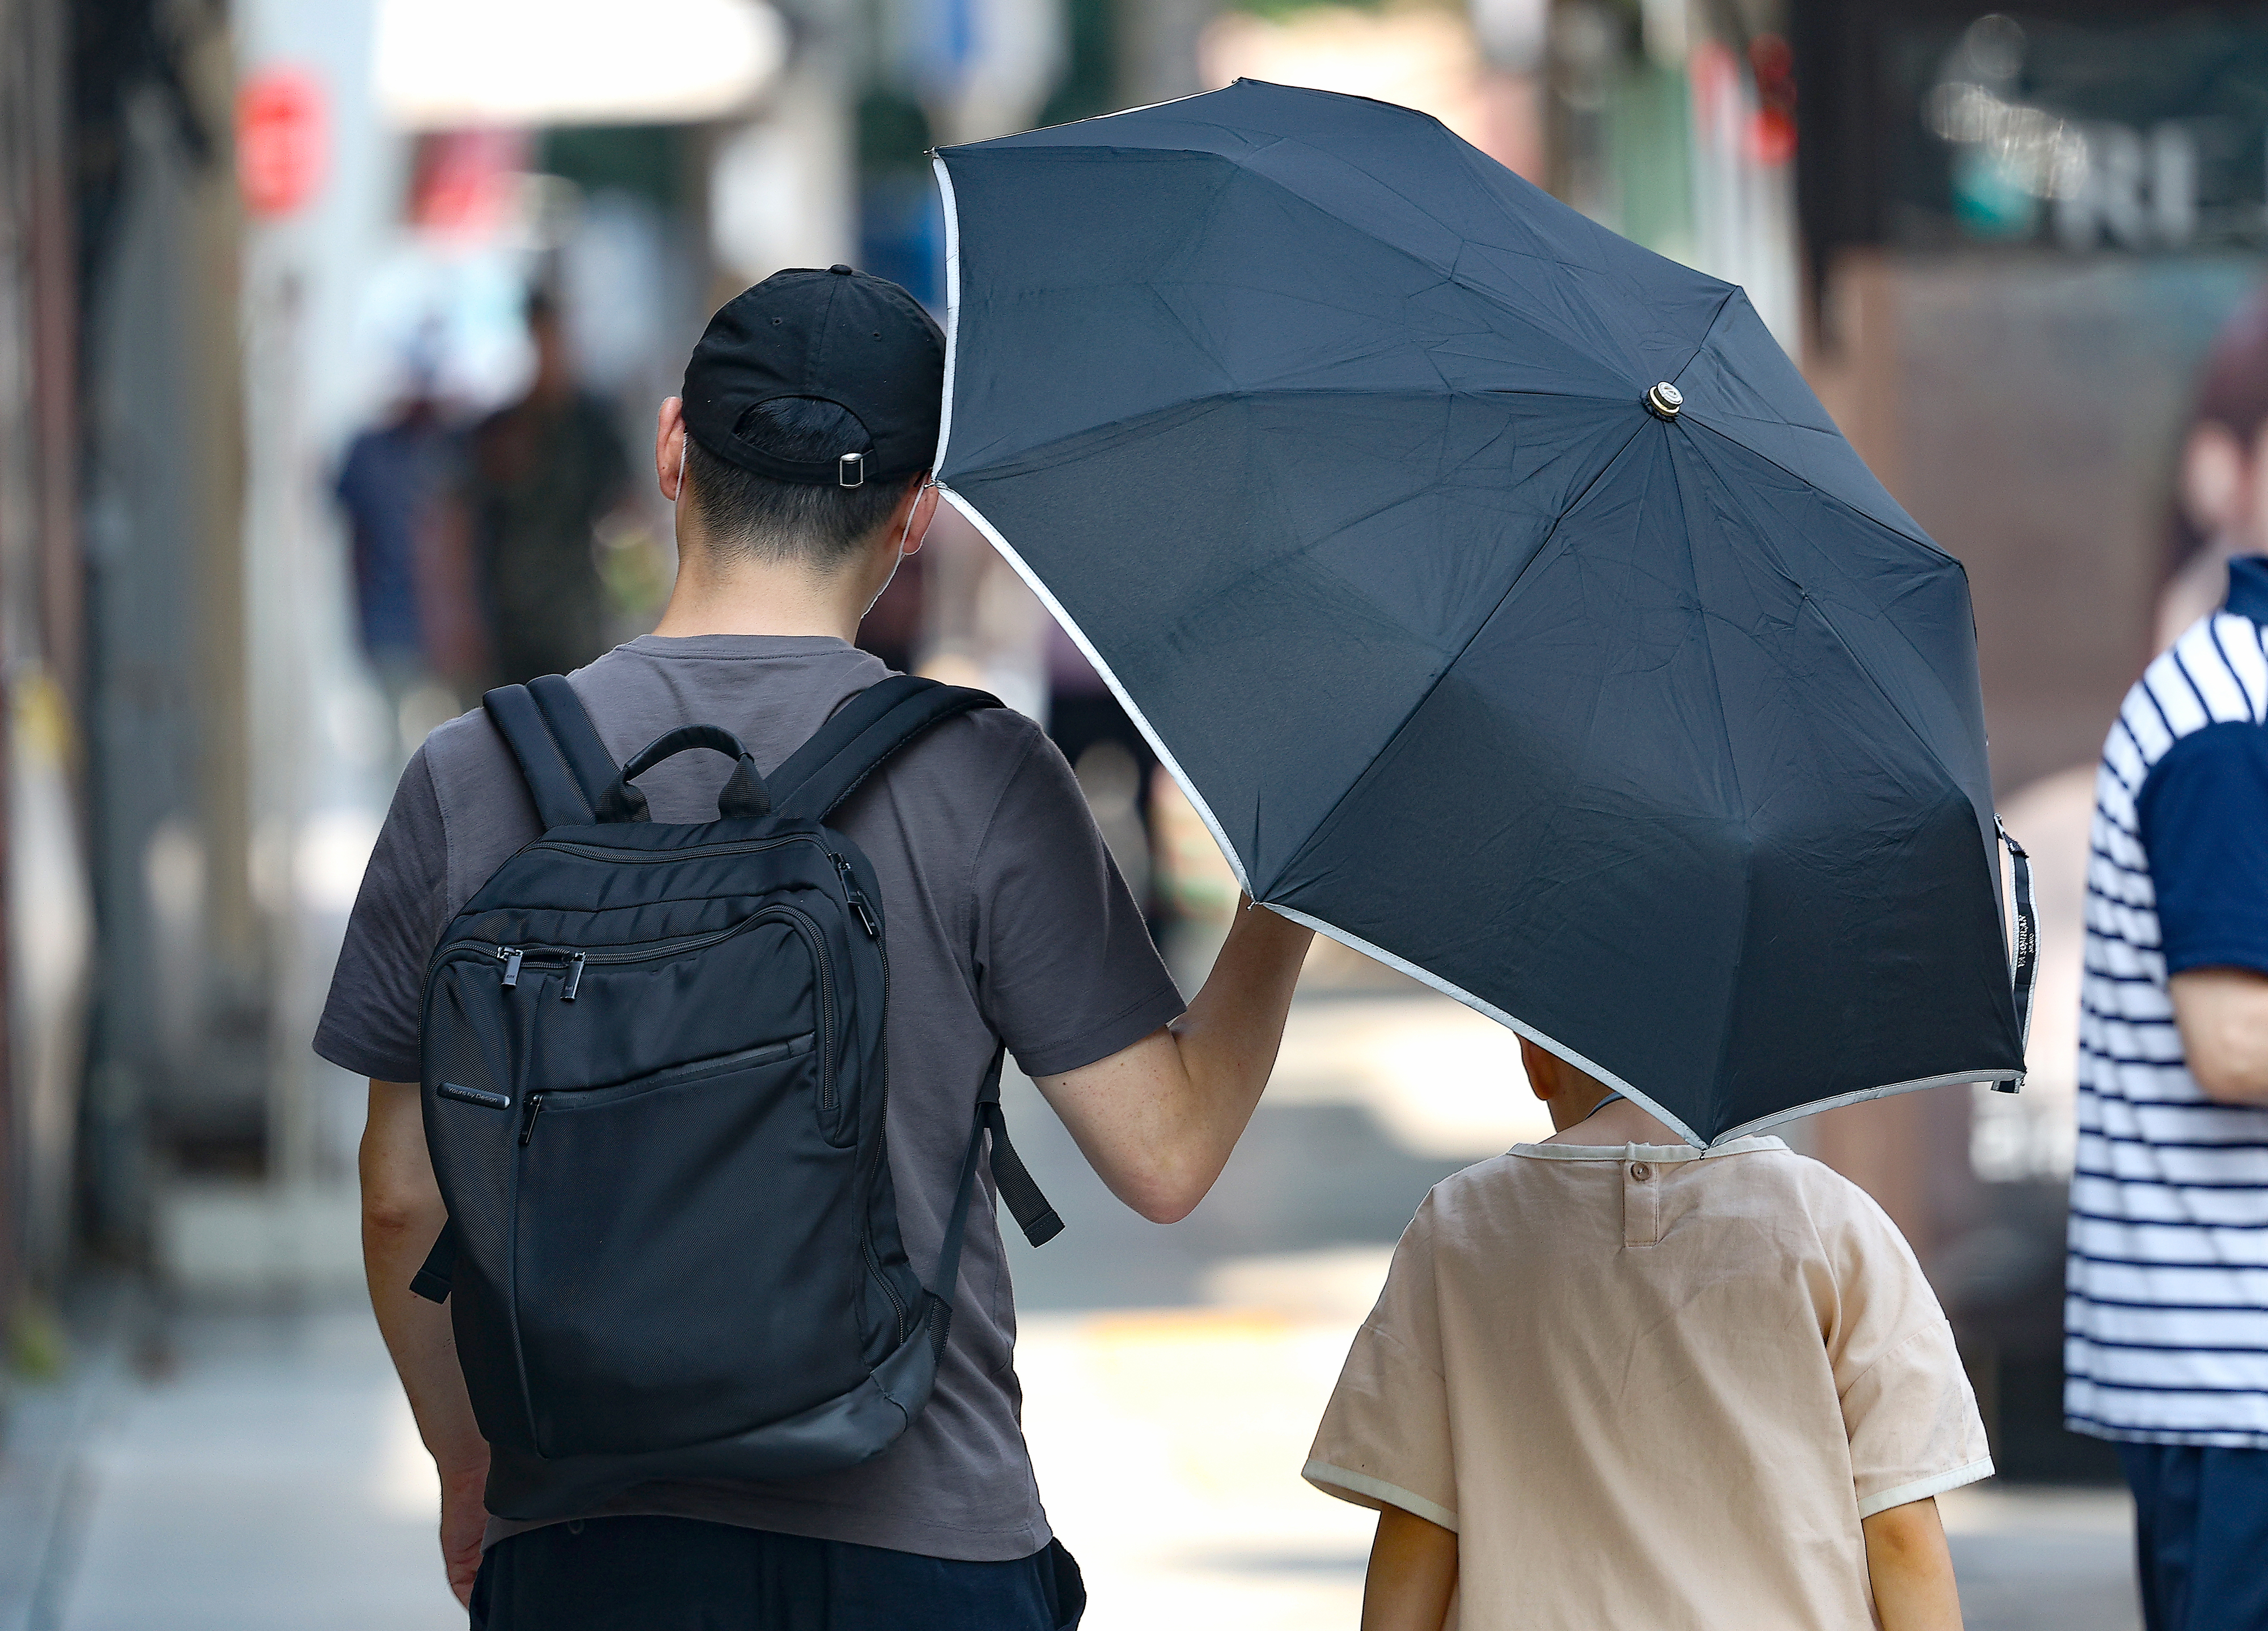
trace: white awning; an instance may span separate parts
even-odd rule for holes
[[[770,84],[788,55],[788,30],[778,12],[762,0],[642,0],[634,7],[614,0],[379,0],[374,64],[377,98],[388,118],[412,130],[484,125],[688,122],[745,109]]]

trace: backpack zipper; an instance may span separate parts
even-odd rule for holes
[[[609,1106],[656,1091],[697,1083],[714,1076],[790,1061],[812,1052],[817,1045],[817,1032],[814,1030],[786,1040],[765,1043],[688,1062],[625,1081],[546,1091],[547,1109],[558,1114]]]
[[[821,1010],[821,1033],[825,1041],[820,1062],[821,1110],[831,1116],[836,1106],[834,1068],[836,1017],[830,959],[817,924],[806,914],[792,907],[772,906],[728,929],[668,942],[650,943],[637,951],[588,951],[545,947],[496,946],[493,955],[506,965],[505,984],[514,983],[523,962],[533,958],[541,966],[556,964],[568,970],[561,1001],[572,1002],[585,964],[624,964],[654,959],[716,944],[767,920],[785,921],[806,944],[814,960]],[[523,1148],[530,1142],[544,1094],[528,1094],[519,1141]]]
[[[538,841],[528,848],[592,858],[612,863],[655,864],[673,863],[681,859],[748,853],[794,843],[808,843],[826,852],[823,841],[809,834],[791,836],[703,845],[647,852],[634,852],[610,847],[567,841]]]
[[[846,902],[870,938],[880,941],[880,924],[868,900],[858,886],[847,861],[839,856],[830,855],[844,890]]]
[[[877,947],[883,968],[885,1029],[880,1053],[881,1078],[880,1087],[881,1130],[877,1141],[873,1171],[867,1179],[870,1193],[880,1172],[887,1171],[887,1153],[889,1076],[887,1026],[892,974],[886,944],[877,935]],[[898,1340],[902,1345],[910,1334],[912,1316],[881,1265],[873,1242],[871,1228],[862,1223],[862,1244],[873,1277],[881,1284],[895,1311]],[[946,1288],[946,1296],[951,1297],[952,1288]],[[846,867],[845,882],[850,882]]]

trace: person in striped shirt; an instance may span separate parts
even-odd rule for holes
[[[2232,558],[2225,606],[2183,631],[2130,691],[2107,741],[2098,780],[2088,875],[2077,1101],[2078,1142],[2069,1231],[2066,1414],[2073,1430],[2115,1441],[2137,1500],[2139,1572],[2149,1631],[2268,1631],[2268,555]]]

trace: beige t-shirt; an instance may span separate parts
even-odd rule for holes
[[[1867,1631],[1874,1625],[1860,1518],[1990,1475],[1984,1433],[1948,1324],[1905,1240],[1863,1191],[1773,1137],[1747,1137],[1706,1153],[1682,1147],[1526,1145],[1450,1177],[1431,1193],[1400,1243],[1381,1300],[1356,1339],[1303,1472],[1324,1492],[1366,1506],[1402,1508],[1459,1532],[1460,1581],[1451,1631],[1646,1627],[1650,1631]]]

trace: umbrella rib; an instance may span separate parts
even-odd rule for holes
[[[1416,400],[1502,396],[1532,398],[1618,409],[1632,405],[1624,399],[1581,393],[1497,387],[1448,387],[1440,391],[1391,390],[1333,386],[1280,386],[1270,385],[1175,398],[1124,421],[1107,425],[1086,425],[1022,447],[1001,461],[976,466],[974,475],[985,480],[1016,474],[1021,466],[1107,430],[1116,435],[1142,423],[1187,410],[1241,404],[1256,395],[1322,397],[1337,395],[1382,400],[1402,399]],[[954,473],[962,480],[971,479],[969,468]]]
[[[1208,153],[1220,158],[1287,197],[1395,254],[1434,274],[1440,284],[1452,284],[1476,297],[1492,307],[1547,333],[1550,331],[1491,290],[1460,276],[1454,265],[1444,266],[1375,231],[1341,216],[1329,216],[1317,202],[1276,177],[1250,168],[1241,157]],[[1490,245],[1492,249],[1565,272],[1606,273],[1609,268],[1565,260],[1528,250]],[[1717,326],[1737,286],[1721,285],[1726,290],[1708,326],[1671,376],[1673,379],[1690,367]],[[1355,171],[1382,187],[1388,185],[1342,156],[1308,143],[1281,138],[1269,145],[1295,144]],[[1598,336],[1559,333],[1552,337],[1578,349],[1595,345]],[[1470,246],[1473,240],[1421,209],[1427,218],[1457,238],[1461,248]],[[1720,282],[1680,266],[1680,269],[1710,283]]]
[[[1699,594],[1699,567],[1695,556],[1690,503],[1674,455],[1667,459],[1671,488],[1680,510],[1678,534],[1683,543],[1688,577],[1700,615],[1701,651],[1709,671],[1712,694],[1719,702],[1715,710],[1721,760],[1731,777],[1736,806],[1742,813],[1742,885],[1739,897],[1739,921],[1734,945],[1746,946],[1754,893],[1754,849],[1748,820],[1749,805],[1722,702],[1724,694],[1711,626],[1712,615]],[[1719,1040],[1717,1058],[1710,1076],[1712,1093],[1722,1089],[1733,1042],[1733,1026],[1728,1024]],[[1800,589],[1774,554],[1771,560],[1775,569],[1800,592]]]
[[[1539,546],[1459,647],[1384,738],[1371,761],[1373,765],[1385,755],[1435,692],[1536,566],[1551,549],[1565,520],[1574,512],[1646,427],[1642,422],[1601,464],[1598,469],[1556,517]],[[1279,878],[1313,849],[1363,778],[1358,775],[1312,827],[1308,840],[1285,861],[1276,875]]]
[[[1727,410],[1695,410],[1690,405],[1687,411],[1693,422],[1700,424],[1775,467],[1802,485],[1894,534],[1917,543],[1957,565],[1958,560],[1917,530],[1912,534],[1889,525],[1857,508],[1837,494],[1822,487],[1763,449],[1733,437],[1708,422],[1712,416],[1749,423],[1769,426],[1776,422],[1782,428],[1833,439],[1849,447],[1848,441],[1837,429],[1822,430],[1785,419],[1775,422]],[[1673,377],[1673,382],[1682,378],[1713,340],[1733,310],[1733,297],[1743,291],[1734,285],[1720,303],[1699,345]]]
[[[1933,741],[1907,715],[1863,658],[1849,642],[1823,603],[1811,595],[1787,565],[1761,527],[1756,536],[1775,570],[1800,593],[1804,603],[1814,610],[1852,665],[1863,675],[1941,773],[1957,788],[1961,779],[1944,761]],[[1764,454],[1712,429],[1709,432],[1770,463],[1804,486],[1806,490],[1838,506],[1856,518],[1902,540],[1907,536],[1814,484]],[[1958,570],[1965,571],[1957,559],[1933,547],[1933,552]]]

